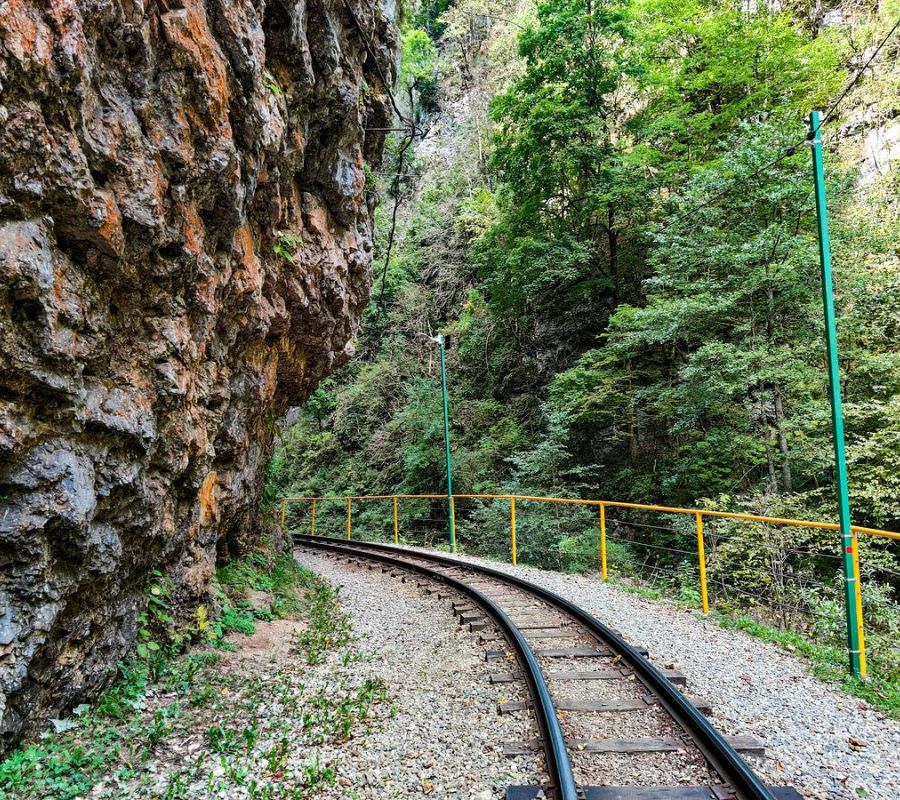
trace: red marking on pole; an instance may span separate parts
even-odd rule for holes
[[[846,547],[846,553],[852,554],[853,550],[852,544],[851,546]]]

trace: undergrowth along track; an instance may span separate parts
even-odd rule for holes
[[[557,594],[505,572],[440,555],[388,545],[295,535],[295,544],[342,557],[376,563],[396,576],[417,575],[433,588],[435,582],[463,600],[454,602],[454,613],[486,642],[505,642],[518,664],[518,672],[493,675],[492,682],[503,683],[524,680],[531,698],[530,703],[505,703],[497,708],[503,714],[532,708],[546,759],[548,786],[509,786],[507,800],[529,800],[550,795],[561,800],[800,800],[795,788],[766,786],[738,754],[730,739],[721,734],[663,672],[652,664],[645,651],[632,645],[592,615]],[[614,736],[632,711],[655,712],[656,724],[671,735],[676,726],[681,736],[618,738]],[[565,699],[550,685],[605,686],[605,697]],[[621,785],[610,785],[626,770],[620,770],[622,754],[646,762]],[[562,660],[604,664],[606,669],[587,671],[551,671]],[[488,651],[485,658],[503,661],[504,651]],[[694,752],[685,754],[683,741],[687,740]],[[532,744],[523,742],[517,747],[526,751]],[[656,755],[660,764],[646,763]],[[488,633],[489,620],[497,634]],[[671,754],[681,753],[682,764]],[[592,721],[585,727],[584,714]]]

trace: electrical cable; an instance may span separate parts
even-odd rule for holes
[[[879,43],[872,54],[858,71],[854,77],[841,95],[824,114],[820,122],[819,129],[825,123],[844,100],[866,70],[878,55],[887,42],[900,27],[900,18],[898,18],[894,25]],[[817,129],[812,133],[818,133]]]
[[[353,22],[359,34],[364,47],[372,62],[374,68],[388,96],[393,109],[397,116],[404,124],[410,126],[415,137],[416,129],[414,122],[406,118],[401,111],[393,94],[392,89],[383,72],[373,49],[355,13],[348,0],[343,0],[343,3]],[[374,12],[371,12],[373,18],[374,20]]]

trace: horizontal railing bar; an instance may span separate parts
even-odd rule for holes
[[[703,509],[675,507],[615,501],[572,498],[546,497],[531,495],[505,494],[453,494],[454,499],[480,499],[495,500],[499,499],[548,503],[617,508],[679,514],[756,522],[772,525],[812,528],[833,531],[841,530],[837,523],[823,522]],[[306,502],[346,502],[348,498],[352,501],[406,499],[425,499],[434,500],[447,498],[447,494],[399,494],[395,495],[363,495],[308,497],[283,497],[283,503]],[[900,533],[867,527],[851,525],[852,532],[893,539],[900,541]],[[620,520],[620,524],[629,524],[624,520]]]

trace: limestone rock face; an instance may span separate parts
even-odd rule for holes
[[[0,0],[0,739],[4,745],[97,693],[135,642],[137,608],[154,569],[171,576],[186,614],[204,600],[216,561],[239,551],[259,530],[262,480],[278,415],[306,398],[322,377],[344,362],[370,287],[373,200],[367,192],[363,163],[379,161],[390,116],[385,83],[394,79],[397,44],[391,0]]]

